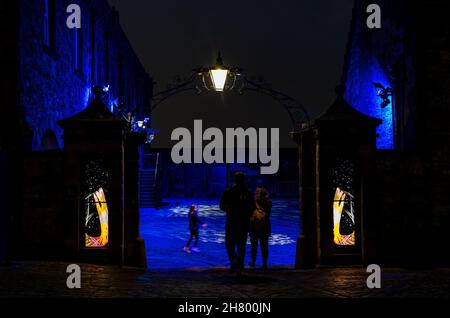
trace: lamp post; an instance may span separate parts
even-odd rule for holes
[[[165,101],[171,97],[187,91],[196,91],[199,95],[207,91],[212,91],[220,93],[229,92],[236,92],[241,95],[248,91],[262,94],[272,98],[280,104],[285,109],[289,116],[291,121],[293,130],[297,131],[301,128],[309,125],[310,118],[308,113],[301,103],[295,99],[281,92],[274,89],[266,82],[259,78],[251,77],[241,68],[235,67],[229,67],[224,64],[221,53],[219,52],[215,65],[211,67],[202,67],[194,69],[190,75],[184,78],[179,78],[170,86],[165,90],[155,94],[152,101],[152,110],[154,110]]]

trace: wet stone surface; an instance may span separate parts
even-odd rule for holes
[[[178,270],[143,271],[93,265],[81,265],[82,273],[82,289],[68,289],[66,285],[66,270],[68,263],[18,262],[0,266],[0,297],[114,298],[121,297],[151,298],[158,297],[180,298],[227,297],[274,298],[283,297],[308,298],[355,298],[406,297],[447,298],[450,284],[450,269],[445,269],[416,271],[396,269],[383,269],[381,289],[371,290],[366,287],[367,274],[363,268],[341,269],[337,268],[300,271],[289,268],[274,268],[268,271],[247,270],[241,278],[229,274],[225,268]]]

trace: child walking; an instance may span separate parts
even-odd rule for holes
[[[199,233],[199,228],[200,224],[203,228],[207,228],[207,224],[203,223],[198,216],[198,209],[196,205],[192,205],[189,212],[189,221],[190,237],[185,247],[184,246],[184,251],[187,253],[191,253],[190,245],[194,239],[194,247],[192,248],[192,252],[196,252],[197,253],[201,251],[198,249]]]

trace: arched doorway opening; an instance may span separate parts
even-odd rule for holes
[[[220,198],[227,187],[232,186],[234,173],[240,171],[246,174],[248,187],[254,192],[257,185],[263,185],[271,193],[274,204],[272,215],[273,234],[270,242],[272,254],[271,261],[273,265],[295,265],[296,242],[300,232],[298,148],[292,148],[280,155],[280,172],[274,175],[264,176],[260,174],[260,164],[173,164],[169,150],[147,149],[143,155],[143,168],[141,172],[141,189],[148,189],[155,202],[155,193],[159,193],[163,203],[162,207],[142,208],[141,215],[142,234],[146,241],[149,267],[163,268],[172,267],[203,267],[227,265],[228,261],[225,250],[225,213],[219,209]],[[262,79],[249,76],[240,68],[225,66],[220,52],[215,66],[197,69],[184,80],[179,80],[166,90],[156,94],[153,99],[153,109],[174,96],[187,91],[218,93],[235,92],[238,96],[248,92],[256,93],[261,96],[270,97],[283,107],[277,109],[285,111],[284,116],[290,120],[292,130],[298,130],[303,123],[309,122],[309,116],[303,105],[293,98],[274,89]],[[189,237],[188,212],[192,204],[199,205],[200,215],[209,226],[200,237],[200,243],[204,245],[202,254],[184,256],[183,248]],[[141,203],[151,201],[141,196]],[[254,114],[262,110],[255,109]]]

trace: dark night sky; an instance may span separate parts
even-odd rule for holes
[[[218,51],[222,51],[225,64],[242,67],[250,74],[263,76],[275,88],[299,100],[315,116],[327,108],[334,99],[334,88],[340,80],[354,0],[292,0],[287,1],[245,0],[212,1],[198,0],[108,0],[120,11],[122,25],[143,64],[158,84],[155,91],[163,90],[177,75],[186,75],[195,67],[213,65]],[[161,131],[155,146],[166,147],[170,145],[170,133],[177,127],[191,127],[194,119],[203,119],[205,127],[233,127],[280,128],[282,137],[281,143],[282,147],[291,147],[295,144],[289,140],[290,120],[282,108],[270,98],[249,93],[244,96],[209,94],[197,96],[193,93],[185,93],[167,101],[154,113],[153,126]]]

